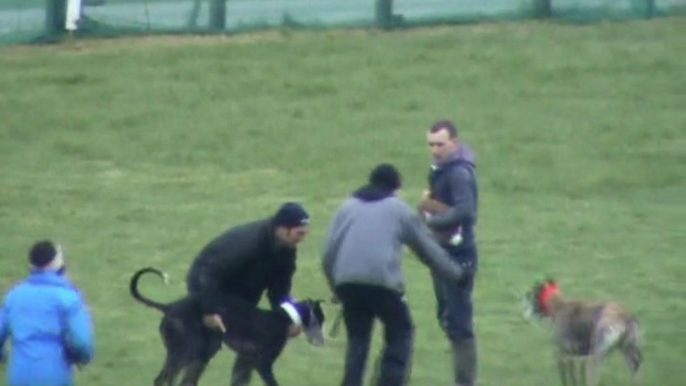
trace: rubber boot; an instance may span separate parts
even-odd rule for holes
[[[468,339],[455,342],[451,345],[453,361],[454,377],[454,386],[476,386],[477,370],[478,360],[476,343],[475,339]]]

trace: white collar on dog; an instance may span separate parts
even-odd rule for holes
[[[279,306],[283,309],[284,309],[291,319],[296,326],[301,326],[302,324],[302,320],[297,310],[292,304],[288,302],[284,302]]]

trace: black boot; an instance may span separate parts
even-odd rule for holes
[[[476,341],[475,339],[467,339],[458,341],[452,343],[451,347],[452,351],[454,375],[455,386],[476,386],[477,370],[478,363]]]

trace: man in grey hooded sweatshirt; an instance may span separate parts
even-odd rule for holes
[[[378,386],[400,386],[406,384],[410,369],[414,329],[409,310],[404,298],[405,282],[401,268],[404,245],[409,246],[421,260],[438,275],[448,281],[460,281],[463,276],[463,268],[451,261],[448,255],[433,238],[417,213],[394,193],[401,187],[401,178],[395,167],[388,164],[381,164],[372,171],[367,185],[359,189],[339,208],[327,235],[323,257],[323,267],[328,283],[342,304],[348,342],[344,377],[340,386],[362,386],[374,319],[378,317],[385,326],[385,347],[381,359]]]

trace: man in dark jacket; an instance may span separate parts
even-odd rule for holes
[[[342,303],[348,339],[345,373],[341,386],[362,386],[374,319],[378,317],[385,326],[385,347],[382,355],[378,382],[378,386],[401,386],[406,384],[409,372],[413,340],[413,326],[409,310],[404,297],[405,282],[401,268],[403,246],[407,245],[415,252],[422,262],[447,281],[459,281],[462,276],[462,268],[451,261],[449,257],[432,238],[428,229],[409,205],[395,195],[401,184],[400,175],[392,165],[381,164],[372,171],[368,185],[358,190],[342,204],[335,217],[327,236],[323,256],[323,268],[330,286]]]
[[[432,207],[432,203],[438,202],[448,210],[437,212],[426,211],[426,223],[435,233],[440,243],[453,259],[466,269],[467,275],[459,282],[447,281],[433,275],[439,321],[450,341],[453,354],[455,386],[472,386],[476,385],[477,367],[477,354],[476,339],[473,327],[473,316],[472,293],[478,265],[478,256],[474,229],[477,220],[478,192],[474,158],[470,149],[459,141],[457,129],[451,121],[438,121],[427,133],[428,143],[434,157],[434,161],[429,177],[430,189],[425,194],[419,209]],[[446,233],[452,236],[443,237]]]
[[[284,203],[274,215],[268,218],[231,228],[213,240],[203,248],[193,263],[187,277],[188,293],[199,300],[205,323],[208,327],[206,336],[207,342],[206,364],[221,347],[221,333],[226,329],[217,313],[218,309],[227,304],[233,299],[240,298],[257,306],[265,290],[271,307],[276,310],[281,303],[289,299],[292,286],[292,278],[296,269],[296,246],[305,239],[309,226],[309,215],[302,206],[296,203]],[[232,385],[248,385],[251,374],[251,367],[246,365],[245,359],[239,356],[234,365],[232,377]],[[293,328],[290,335],[295,336],[300,333],[299,329]]]

